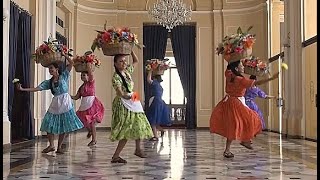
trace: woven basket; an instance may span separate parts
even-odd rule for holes
[[[238,53],[234,53],[230,54],[230,58],[227,60],[223,54],[223,58],[230,63],[235,62],[250,56],[252,55],[252,48],[249,48],[245,50],[240,54]]]
[[[59,64],[65,62],[62,60],[62,56],[60,52],[49,52],[51,53],[47,53],[42,55],[37,56],[37,63],[40,63],[43,67],[47,67],[53,63],[55,63]]]
[[[131,54],[133,46],[133,43],[126,42],[124,41],[119,42],[121,43],[109,44],[103,44],[102,49],[104,55],[109,56],[113,56],[118,54],[122,54],[127,55]]]
[[[86,63],[75,63],[74,66],[76,72],[88,72],[89,70],[87,67]],[[94,72],[95,68],[95,66],[94,65],[90,66],[92,67],[92,72]]]
[[[256,68],[248,67],[250,66],[245,66],[244,69],[244,73],[247,74],[257,76],[263,76],[268,73],[266,72],[268,71],[257,71],[257,69]]]
[[[155,70],[151,73],[153,73],[153,75],[163,75],[164,73],[164,69],[159,69]]]

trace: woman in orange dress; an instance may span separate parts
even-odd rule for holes
[[[250,140],[262,130],[260,119],[258,114],[254,111],[249,108],[245,103],[244,95],[247,88],[251,87],[255,85],[260,85],[275,79],[278,77],[279,73],[277,73],[270,78],[262,80],[257,81],[247,78],[242,75],[244,72],[244,67],[241,61],[236,61],[229,64],[225,72],[226,80],[226,95],[223,100],[219,102],[212,112],[210,120],[210,132],[218,134],[227,138],[225,151],[224,152],[224,157],[229,158],[233,158],[234,156],[230,151],[230,145],[233,140],[239,140],[242,142],[240,144],[249,149],[253,149],[251,145]]]

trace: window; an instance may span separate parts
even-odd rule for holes
[[[305,41],[317,35],[317,0],[303,0],[302,5],[302,17],[303,15],[302,24],[303,28],[302,30],[302,34],[303,40],[301,41]]]
[[[166,104],[182,105],[185,104],[184,98],[184,94],[183,89],[181,82],[180,77],[177,70],[175,59],[174,57],[166,57],[164,58],[168,58],[170,63],[170,68],[166,71],[165,71],[163,77],[162,75],[163,82],[161,83],[164,90],[162,99],[166,102]]]

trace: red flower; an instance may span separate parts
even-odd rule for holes
[[[68,50],[68,48],[64,45],[62,49],[63,49],[64,52],[67,52]]]
[[[130,32],[130,29],[127,27],[125,27],[121,30],[125,32]]]
[[[102,37],[103,41],[108,42],[111,40],[111,34],[108,32],[104,32],[102,35]]]
[[[243,52],[243,49],[239,47],[236,47],[235,50],[235,52],[239,54]]]

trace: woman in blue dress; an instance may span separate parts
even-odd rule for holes
[[[147,80],[148,82],[151,87],[151,97],[149,101],[149,106],[148,110],[146,114],[150,124],[152,128],[154,137],[149,140],[152,141],[158,141],[158,135],[157,130],[161,131],[161,138],[164,134],[164,131],[161,125],[171,125],[171,123],[169,109],[165,102],[162,100],[163,90],[162,86],[160,84],[163,80],[162,81],[161,75],[156,75],[152,76],[152,70],[148,71]]]
[[[270,99],[275,98],[277,97],[268,95],[262,90],[258,87],[254,85],[255,86],[249,87],[251,88],[246,89],[245,98],[245,102],[247,106],[251,109],[255,111],[259,114],[260,120],[261,120],[262,130],[265,130],[266,128],[265,122],[264,120],[262,111],[259,109],[258,105],[254,101],[256,97],[262,98],[265,99]],[[257,80],[257,77],[251,74],[250,79],[255,80]]]
[[[63,72],[57,63],[52,63],[49,67],[49,72],[52,76],[52,78],[48,80],[43,81],[38,87],[34,88],[22,88],[20,83],[18,86],[18,90],[23,91],[34,92],[46,90],[51,90],[51,92],[54,96],[48,110],[45,115],[41,124],[40,131],[47,132],[49,146],[42,151],[42,153],[46,153],[50,152],[55,151],[54,142],[54,133],[59,135],[58,143],[57,154],[63,154],[64,152],[61,147],[66,133],[72,132],[84,128],[83,124],[77,116],[73,105],[71,97],[68,93],[69,74],[73,66],[73,61],[63,53],[61,54],[67,59],[69,63]]]

